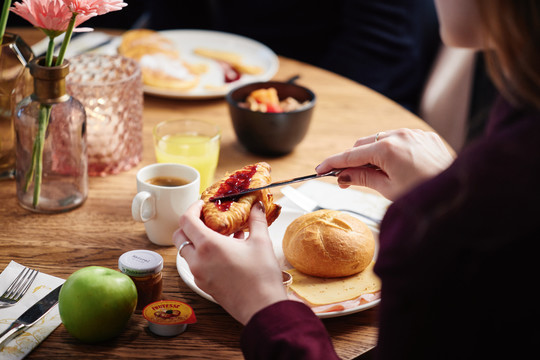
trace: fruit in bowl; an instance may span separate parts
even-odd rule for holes
[[[273,86],[267,89],[263,88],[255,90],[247,97],[245,102],[240,102],[239,106],[246,108],[252,111],[256,111],[274,113],[288,112],[298,110],[305,106],[309,105],[309,101],[307,100],[302,103],[290,96],[282,100],[279,99],[277,91]]]
[[[238,87],[230,91],[226,97],[233,126],[239,143],[249,151],[255,154],[267,156],[282,156],[291,152],[304,138],[307,133],[316,101],[316,96],[311,90],[291,82],[268,81],[253,83]]]

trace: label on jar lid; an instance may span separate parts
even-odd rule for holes
[[[191,324],[196,322],[195,314],[192,308],[188,305],[182,302],[174,300],[163,300],[161,301],[154,302],[146,306],[143,310],[143,316],[150,322],[155,324],[166,325]]]
[[[119,268],[124,274],[137,277],[150,275],[159,273],[163,268],[163,259],[161,255],[155,252],[147,250],[132,250],[121,255],[119,259]]]

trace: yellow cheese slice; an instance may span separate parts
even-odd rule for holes
[[[363,271],[353,276],[337,278],[322,278],[306,275],[295,269],[287,270],[293,277],[293,281],[290,288],[297,295],[313,305],[323,305],[336,303],[357,298],[364,294],[373,293],[381,289],[381,284],[380,280],[373,271],[374,261]]]

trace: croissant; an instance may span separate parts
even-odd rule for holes
[[[211,229],[224,235],[230,235],[238,231],[248,231],[248,220],[252,206],[258,201],[262,202],[265,208],[268,226],[279,216],[281,210],[281,206],[273,202],[273,196],[267,189],[247,194],[232,200],[213,202],[209,200],[213,197],[241,191],[249,188],[253,188],[263,186],[271,182],[270,172],[271,168],[269,164],[265,162],[261,162],[252,165],[248,165],[223,178],[208,188],[202,193],[201,198],[204,202],[201,217],[204,223]]]

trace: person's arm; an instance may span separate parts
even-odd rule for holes
[[[256,313],[247,324],[243,332],[241,342],[242,350],[246,359],[270,360],[279,359],[291,359],[298,360],[305,359],[314,360],[318,359],[325,360],[338,359],[329,336],[322,322],[313,312],[310,308],[301,302],[289,300],[275,303]]]
[[[353,185],[366,186],[376,190],[389,199],[393,200],[406,192],[419,183],[438,174],[452,163],[454,157],[436,133],[419,130],[400,129],[383,132],[357,140],[353,147],[343,152],[331,156],[324,160],[315,170],[320,174],[335,169],[346,168],[338,177],[338,184],[343,188]],[[367,164],[375,165],[378,169],[371,167],[361,167]]]

